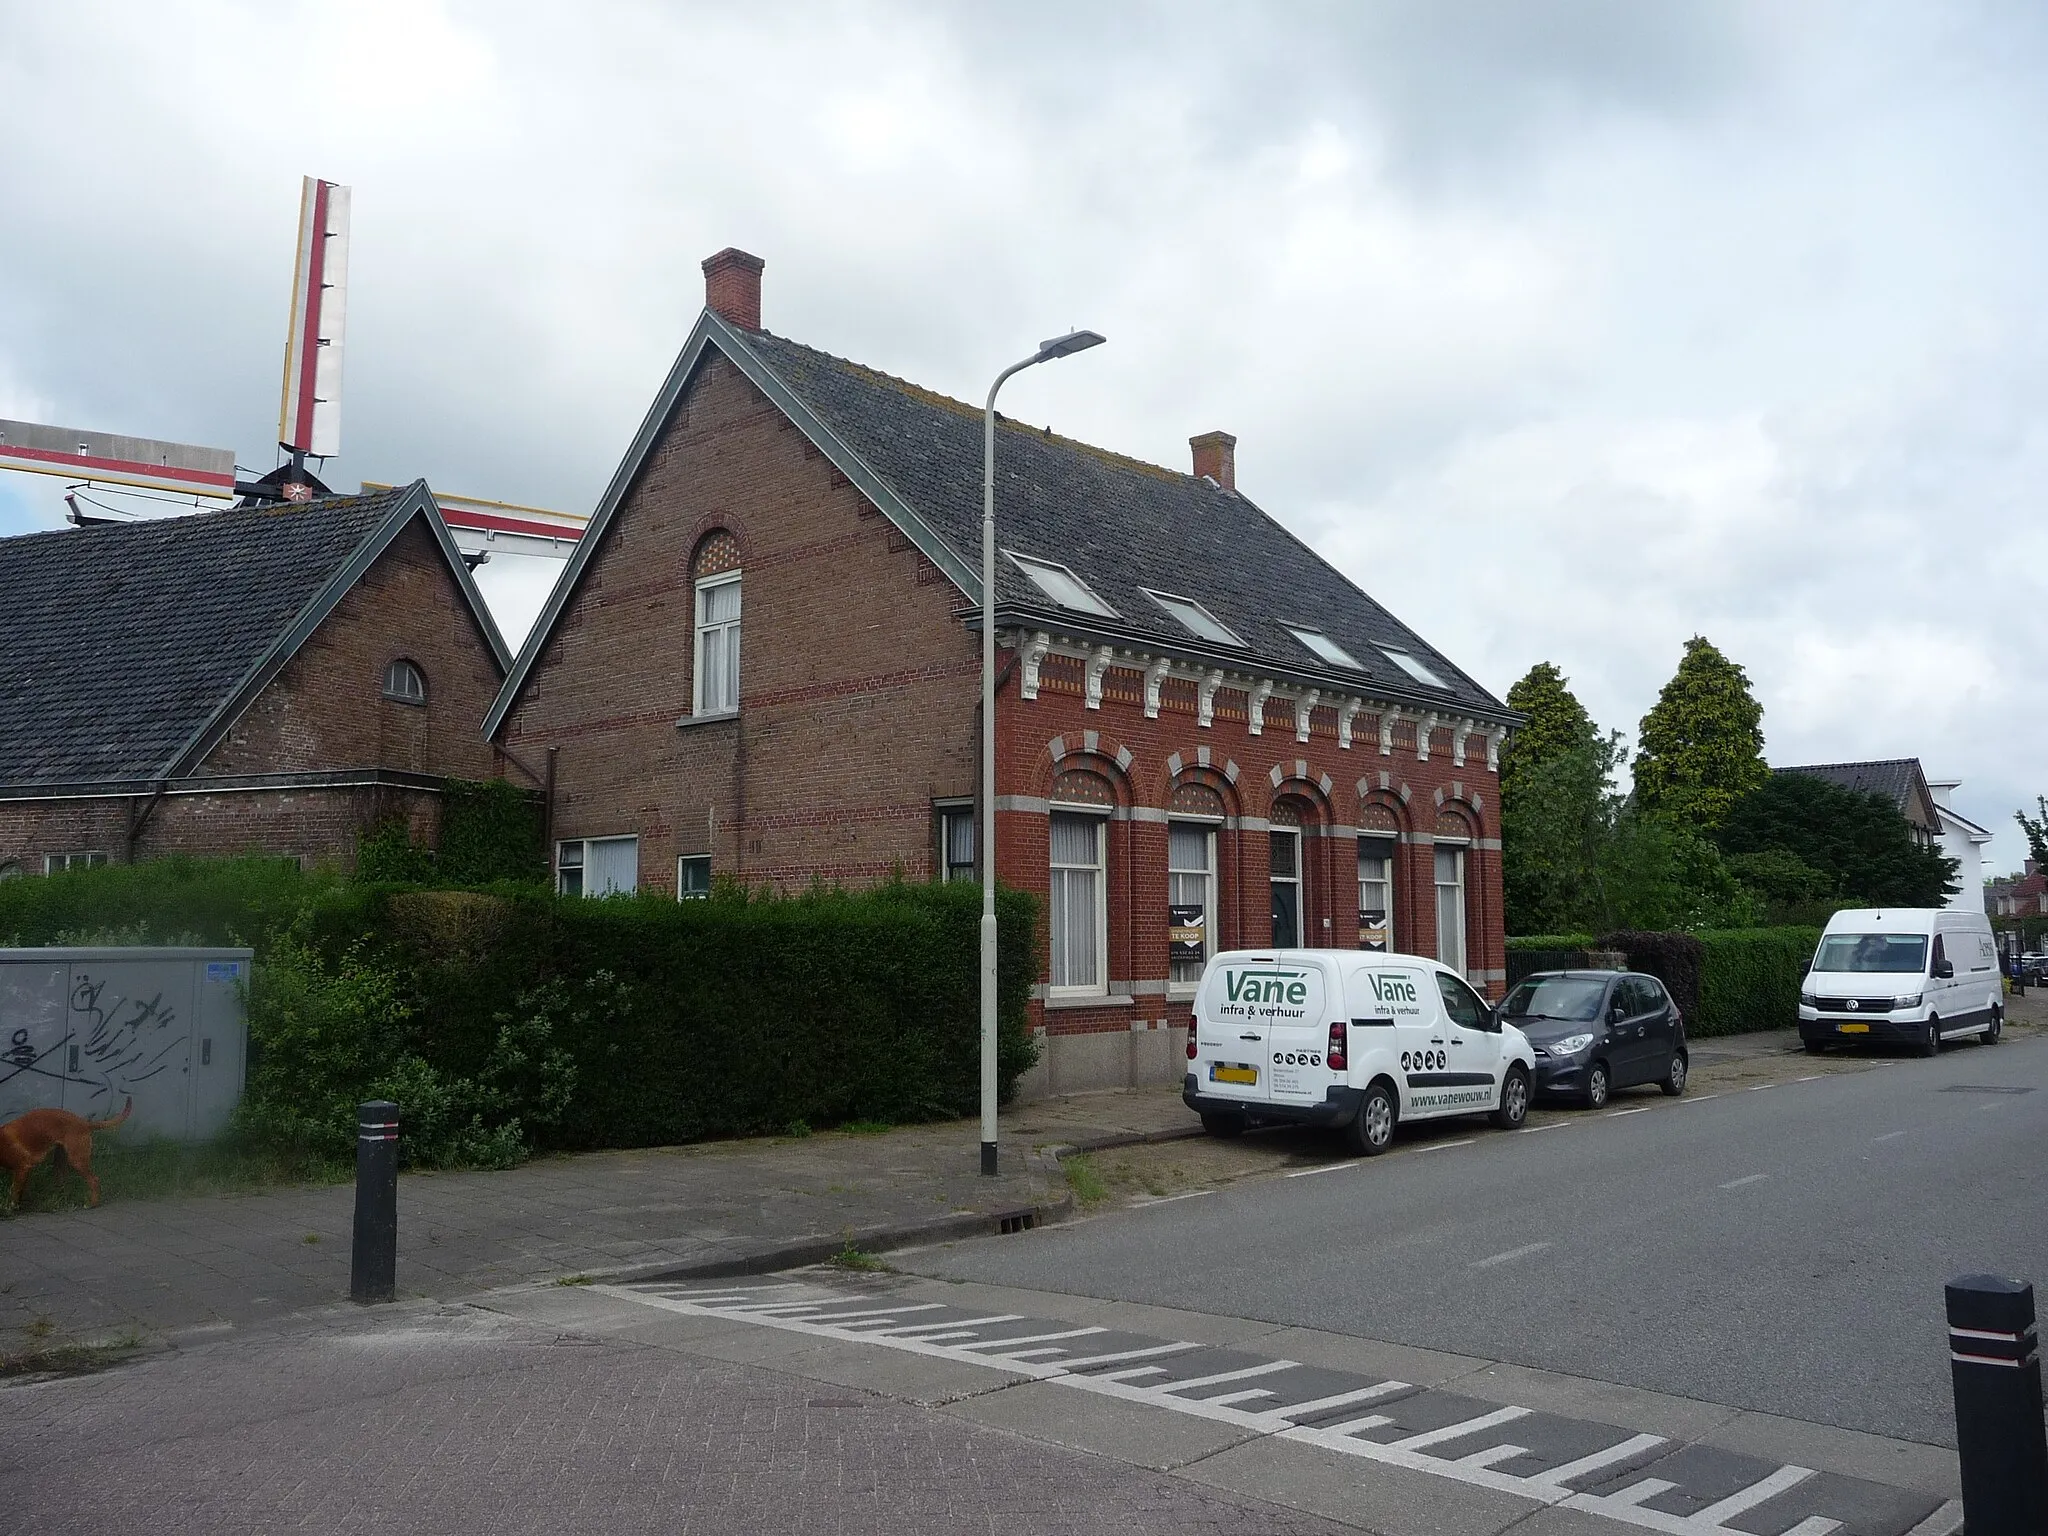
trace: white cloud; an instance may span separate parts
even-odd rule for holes
[[[1112,346],[1018,380],[1009,407],[1067,432],[1179,466],[1194,431],[1237,431],[1243,486],[1497,692],[1539,658],[1558,661],[1603,722],[1632,728],[1696,631],[1749,668],[1779,761],[1909,754],[1963,783],[1958,808],[1993,827],[2048,783],[2048,725],[2027,718],[2048,622],[2037,616],[2048,464],[2048,318],[2036,293],[2048,246],[2048,24],[2034,7],[1487,0],[1243,9],[1194,4],[963,9],[922,0],[847,0],[833,6],[207,3],[155,8],[0,0],[0,133],[37,151],[0,162],[0,412],[236,447],[248,465],[268,467],[299,175],[324,174],[356,188],[342,483],[420,475],[461,493],[587,510],[607,479],[700,303],[699,258],[731,243],[765,256],[771,327],[970,399],[1042,334],[1092,324]],[[553,567],[497,560],[481,579],[516,635]],[[58,488],[15,479],[0,492],[0,530],[54,521]]]

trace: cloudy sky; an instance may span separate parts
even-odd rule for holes
[[[1558,663],[1601,723],[1631,729],[1697,632],[1749,669],[1775,763],[1917,755],[2018,864],[2012,810],[2048,788],[2048,536],[2039,513],[2048,478],[2048,10],[2036,4],[1643,4],[1638,0],[1359,0],[1338,4],[719,4],[106,4],[0,0],[0,402],[0,415],[235,448],[243,465],[269,468],[301,174],[355,189],[343,445],[330,484],[424,476],[444,490],[579,511],[591,508],[701,304],[700,258],[729,244],[763,255],[768,327],[968,399],[1041,336],[1088,324],[1112,345],[1013,383],[1004,399],[1016,415],[1174,467],[1196,431],[1235,431],[1242,488],[1498,693],[1539,659]],[[523,631],[556,567],[500,558],[484,574],[508,633]],[[0,475],[0,535],[58,523],[60,482]]]

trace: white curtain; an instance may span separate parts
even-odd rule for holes
[[[697,658],[699,687],[697,710],[705,715],[737,710],[740,644],[741,582],[733,580],[698,587],[699,608]]]
[[[1464,852],[1463,848],[1439,846],[1435,852],[1438,936],[1438,961],[1462,975],[1466,972],[1465,896],[1463,882]]]
[[[1056,813],[1050,817],[1050,867],[1051,986],[1058,987],[1101,987],[1100,918],[1103,885],[1101,863],[1101,821],[1098,817]]]
[[[635,837],[592,839],[586,843],[584,893],[591,896],[603,896],[618,892],[632,893],[637,889],[637,869],[638,843]]]

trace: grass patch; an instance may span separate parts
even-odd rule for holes
[[[1084,1153],[1077,1153],[1065,1159],[1062,1165],[1068,1187],[1078,1201],[1085,1206],[1096,1205],[1109,1197],[1109,1190],[1089,1156]]]
[[[341,1161],[284,1153],[234,1141],[188,1144],[165,1140],[125,1141],[116,1135],[97,1136],[92,1165],[102,1184],[102,1203],[200,1196],[281,1186],[344,1182],[353,1177],[353,1167]],[[69,1168],[60,1150],[34,1169],[15,1214],[81,1209],[89,1205],[86,1182]]]
[[[119,1364],[143,1349],[144,1342],[139,1331],[132,1328],[113,1339],[90,1343],[75,1343],[36,1348],[0,1355],[0,1380],[25,1376],[82,1375],[104,1370]],[[28,1331],[34,1336],[40,1336],[33,1325]]]
[[[849,1235],[841,1250],[825,1262],[841,1269],[862,1272],[877,1272],[886,1270],[888,1266],[876,1255],[861,1250]]]
[[[786,1125],[783,1134],[787,1137],[799,1139],[811,1137],[812,1129],[807,1120],[799,1118],[791,1121]]]
[[[558,1278],[553,1284],[560,1287],[577,1287],[588,1286],[594,1283],[595,1276],[579,1273]]]

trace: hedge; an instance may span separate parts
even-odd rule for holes
[[[1627,955],[1629,968],[1658,977],[1680,1008],[1689,1037],[1706,1037],[1794,1026],[1799,990],[1822,930],[1816,927],[1786,926],[1737,930],[1709,930],[1696,933],[1621,931],[1593,938],[1582,934],[1508,939],[1508,979],[1511,984],[1534,972],[1588,964],[1588,950],[1615,950]]]
[[[684,904],[655,894],[585,901],[514,883],[479,892],[346,882],[278,860],[170,860],[76,871],[0,884],[0,942],[248,943],[259,952],[251,1001],[251,1099],[245,1122],[277,1135],[315,1136],[337,1156],[352,1146],[351,1107],[372,1088],[408,1082],[448,1120],[446,1157],[459,1161],[511,1134],[524,1146],[633,1146],[863,1120],[898,1122],[971,1112],[979,1097],[978,885],[890,885],[857,893],[817,891],[788,899],[730,891]],[[1005,1097],[1033,1058],[1025,1011],[1039,961],[1034,898],[1000,892],[999,1078]]]

